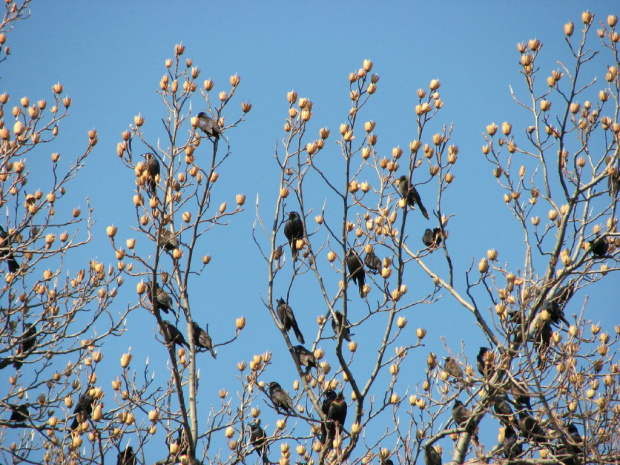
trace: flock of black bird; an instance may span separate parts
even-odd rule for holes
[[[504,427],[504,437],[501,447],[506,458],[512,460],[523,454],[523,443],[532,443],[552,446],[548,434],[531,414],[530,396],[520,393],[511,402],[506,393],[496,393],[493,410]],[[569,285],[546,300],[540,310],[546,310],[550,316],[537,333],[534,343],[539,352],[539,363],[544,363],[544,355],[549,346],[552,333],[551,324],[567,323],[563,312],[564,306],[574,292],[574,288]],[[321,443],[330,445],[337,432],[342,431],[346,419],[347,407],[343,392],[326,390],[321,408],[324,419],[321,423]],[[379,273],[382,263],[373,251],[367,252],[363,261],[353,247],[346,252],[345,261],[349,279],[358,286],[360,298],[365,298],[365,266],[369,273]],[[581,462],[579,455],[583,450],[583,441],[575,425],[569,422],[564,426],[568,434],[555,444],[554,451],[565,465],[575,465]],[[11,364],[19,370],[24,359],[36,348],[37,330],[34,325],[26,324],[13,356],[0,360],[0,370]],[[284,234],[290,246],[293,262],[299,258],[299,241],[303,241],[305,234],[304,224],[298,212],[291,211],[284,227]],[[146,291],[154,312],[172,313],[177,318],[171,296],[155,282],[146,282]],[[268,395],[277,412],[293,416],[295,411],[291,397],[276,381],[268,384]],[[276,313],[285,332],[292,328],[299,343],[304,344],[304,338],[290,305],[281,298],[277,302]],[[415,187],[404,174],[397,181],[399,192],[409,207],[418,208],[425,218],[430,218]],[[455,423],[470,433],[475,444],[477,423],[468,409],[457,398],[452,409],[452,417]],[[161,171],[159,162],[153,154],[147,152],[144,156],[146,174],[145,188],[150,197],[157,196],[157,185]],[[258,419],[250,425],[250,442],[265,464],[270,463],[267,454],[270,445]],[[77,429],[80,424],[91,417],[95,400],[88,389],[80,397],[74,411],[71,430]],[[5,261],[10,273],[17,273],[20,267],[11,248],[12,239],[0,225],[0,261]],[[291,347],[292,355],[305,374],[318,365],[314,354],[301,345]],[[209,332],[193,321],[191,334],[199,351],[208,351],[216,358]],[[214,119],[202,112],[197,115],[198,121],[197,127],[216,143],[223,131]],[[170,321],[162,320],[161,331],[167,344],[190,347],[182,334]],[[483,347],[477,357],[477,368],[483,378],[489,379],[494,371],[492,351]],[[11,411],[9,422],[16,426],[26,426],[30,416],[27,405],[7,404]],[[351,341],[350,324],[341,312],[336,312],[332,322],[332,328],[336,336]],[[444,237],[441,228],[426,229],[422,237],[423,244],[431,250],[440,246]],[[157,238],[160,246],[170,252],[179,247],[179,238],[169,230],[163,227]],[[443,370],[466,387],[463,370],[455,360],[446,356]],[[588,242],[589,249],[595,257],[605,257],[610,246],[604,236]],[[441,465],[441,455],[428,443],[424,448],[424,460],[427,465]],[[117,455],[117,465],[134,465],[138,462],[132,448],[128,447]],[[620,188],[620,175],[609,176],[610,195],[616,196]],[[522,325],[523,316],[517,313],[510,315],[510,322]],[[386,459],[381,464],[392,465],[392,460]],[[515,330],[515,338],[519,337],[521,330]],[[517,408],[517,415],[512,411],[511,404]]]

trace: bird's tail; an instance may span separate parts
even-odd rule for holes
[[[303,335],[299,329],[298,325],[295,323],[293,326],[294,331],[297,339],[301,344],[305,344],[305,341]]]
[[[13,255],[11,253],[8,258],[8,266],[9,272],[14,273],[16,273],[19,269],[20,268],[18,263],[15,259]]]
[[[217,355],[213,349],[214,348],[210,348],[209,350],[213,358],[216,359],[217,357]]]

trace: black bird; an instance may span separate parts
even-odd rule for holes
[[[136,465],[137,461],[136,456],[131,446],[127,446],[125,450],[120,452],[117,457],[117,465]]]
[[[22,424],[28,420],[30,416],[28,406],[23,404],[19,405],[8,404],[11,410],[11,415],[9,419],[10,422],[21,423]]]
[[[516,433],[512,427],[508,425],[505,427],[504,434],[504,438],[502,442],[504,457],[511,460],[521,455],[523,451],[522,446],[518,441],[518,437]]]
[[[368,252],[365,256],[364,263],[370,272],[374,274],[378,273],[380,270],[382,265],[381,261],[374,252]]]
[[[324,399],[321,408],[322,413],[324,414],[326,419],[332,402],[336,399],[337,395],[334,390],[329,389],[324,392]],[[326,426],[326,421],[321,423],[321,431],[320,441],[323,445],[326,440],[327,431]]]
[[[479,372],[483,377],[487,377],[491,375],[492,370],[493,366],[493,363],[487,360],[487,355],[490,351],[490,349],[486,347],[480,347],[479,353],[476,358],[477,360],[477,368]]]
[[[298,252],[296,244],[296,240],[302,240],[304,237],[304,226],[302,221],[298,213],[294,211],[288,213],[289,217],[285,225],[284,229],[284,233],[289,243],[291,250],[293,260],[296,261],[298,256]]]
[[[462,370],[458,363],[450,357],[444,357],[445,362],[443,367],[444,371],[458,380],[463,381],[464,379],[464,375]]]
[[[164,290],[155,282],[154,288],[156,300],[156,306],[155,306],[158,310],[162,310],[166,315],[170,310],[176,319],[176,314],[173,308],[173,304],[172,299],[168,293]],[[152,287],[152,283],[149,281],[145,283],[148,297],[149,301],[153,304],[152,295],[153,292]]]
[[[337,431],[341,431],[345,422],[347,413],[347,405],[342,391],[335,396],[330,403],[326,417],[326,427],[327,433],[326,444],[330,447]]]
[[[198,127],[209,137],[213,138],[218,139],[222,132],[221,128],[216,120],[210,117],[204,112],[199,112],[197,116],[198,120]]]
[[[359,294],[361,298],[364,298],[364,293],[363,289],[365,282],[365,272],[363,264],[361,259],[357,253],[353,249],[349,249],[346,255],[346,263],[350,277],[353,282],[358,285],[359,289]]]
[[[424,235],[423,233],[422,241],[424,245],[430,248],[437,248],[441,244],[442,240],[442,235],[441,228],[434,228],[433,230],[429,229],[426,229]]]
[[[82,423],[91,417],[92,412],[93,408],[93,404],[95,400],[94,397],[89,394],[89,389],[82,395],[81,395],[75,408],[74,413],[75,417],[72,423],[70,428],[74,430]]]
[[[164,337],[166,344],[174,344],[187,347],[189,350],[189,345],[182,334],[173,324],[166,320],[162,320],[162,326],[159,330]]]
[[[306,367],[305,373],[307,374],[311,368],[316,368],[318,367],[316,358],[315,358],[314,354],[301,345],[297,345],[292,348],[291,351],[293,355],[297,360],[300,366]]]
[[[22,367],[22,362],[33,349],[36,345],[36,336],[37,330],[34,324],[26,324],[26,331],[22,335],[19,340],[19,344],[17,348],[16,353],[12,360],[13,360],[13,366],[18,370]]]
[[[424,207],[422,203],[421,198],[415,186],[411,185],[406,175],[402,175],[397,181],[398,185],[398,189],[401,195],[406,199],[407,205],[413,207],[417,204],[424,217],[428,220],[429,218],[427,211]]]
[[[179,247],[179,241],[177,235],[173,234],[169,229],[163,228],[159,237],[159,245],[168,251],[172,251]]]
[[[194,342],[197,347],[201,349],[208,350],[211,354],[214,360],[217,356],[213,349],[213,343],[211,338],[208,332],[208,325],[207,330],[203,330],[196,322],[192,322],[192,331]]]
[[[471,412],[465,407],[461,401],[456,399],[451,413],[454,420],[458,426],[462,427],[466,426],[471,416]],[[478,443],[478,437],[475,431],[477,425],[471,424],[467,429],[467,431],[471,436],[474,443]]]
[[[276,382],[270,382],[269,385],[269,396],[277,412],[281,414],[280,409],[284,410],[285,413],[290,414],[294,414],[294,409],[291,398],[287,392]]]
[[[543,367],[546,359],[546,354],[549,347],[553,331],[552,330],[550,322],[545,322],[542,327],[538,332],[535,337],[533,343],[536,348],[538,352],[538,367],[541,368]]]
[[[269,463],[267,456],[268,449],[269,447],[267,442],[266,435],[265,431],[261,428],[260,424],[260,420],[250,423],[250,443],[255,449],[258,455],[262,458],[264,463]]]
[[[494,403],[494,410],[500,420],[503,424],[508,426],[515,421],[513,411],[509,404],[507,395],[504,393],[500,393],[495,396]]]
[[[300,330],[298,326],[297,322],[292,309],[282,298],[277,300],[277,313],[278,317],[286,332],[293,328],[295,335],[297,339],[301,344],[305,343],[303,335]]]
[[[599,257],[604,257],[608,250],[608,243],[605,237],[598,237],[593,241],[587,241],[594,256]]]
[[[381,462],[381,465],[394,465],[394,462],[389,458],[385,459],[384,458]]]
[[[342,321],[343,323],[344,315],[339,311],[335,311],[335,318],[332,319],[331,326],[337,338],[342,330],[344,340],[351,341],[351,335],[349,327],[350,323],[347,319],[343,328]]]
[[[142,155],[145,159],[145,165],[147,176],[145,184],[148,193],[150,197],[156,196],[157,192],[156,188],[157,186],[157,178],[160,174],[160,166],[159,162],[153,154],[149,153],[146,153]]]
[[[441,456],[433,446],[429,444],[425,445],[424,460],[426,465],[442,465],[442,460]]]
[[[10,249],[11,247],[11,241],[7,233],[4,228],[0,225],[0,249],[2,249],[0,252],[0,260],[6,260],[8,268],[10,273],[16,273],[19,269],[19,265]]]
[[[567,441],[555,449],[555,454],[561,461],[562,465],[579,465],[584,462],[578,458],[583,453],[583,440],[576,427],[573,423],[569,423],[566,427],[568,434]]]
[[[526,412],[522,409],[519,413],[519,427],[525,439],[529,441],[533,441],[538,443],[545,442],[546,438],[546,433],[537,421]]]

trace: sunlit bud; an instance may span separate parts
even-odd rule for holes
[[[577,326],[573,325],[571,325],[568,331],[571,336],[575,337],[579,335],[579,330]]]
[[[420,339],[420,340],[424,338],[426,334],[426,330],[423,328],[417,328],[416,333],[417,338]]]
[[[478,269],[480,273],[486,273],[488,270],[489,265],[488,262],[487,258],[482,258],[479,263],[478,265]]]
[[[543,111],[548,111],[551,107],[551,102],[547,100],[543,99],[540,102],[540,109]]]
[[[539,40],[535,39],[530,39],[528,42],[528,47],[533,51],[537,51],[541,48],[542,44]]]
[[[245,329],[244,328],[246,324],[246,320],[245,317],[240,317],[236,319],[236,328],[239,330]]]
[[[286,426],[286,419],[278,419],[276,423],[277,429],[284,429]]]
[[[64,402],[67,408],[71,408],[73,405],[73,400],[71,396],[67,396],[64,398]]]
[[[569,22],[564,25],[564,34],[570,37],[573,33],[574,29],[574,24],[573,22]]]
[[[219,213],[222,214],[226,211],[227,206],[227,202],[223,202],[220,206],[219,209]]]
[[[226,92],[225,91],[221,91],[218,96],[220,101],[225,101],[227,98],[228,97]]]
[[[116,379],[112,381],[112,386],[114,390],[118,391],[120,388],[121,387],[121,383],[120,379]]]
[[[512,125],[511,124],[507,122],[503,122],[502,125],[502,130],[503,134],[507,136],[511,133],[512,127]]]
[[[549,210],[548,216],[551,221],[555,221],[558,215],[557,211],[554,209],[550,209],[552,210]]]
[[[16,121],[13,128],[13,131],[15,135],[21,135],[25,129],[21,121]]]
[[[421,398],[418,398],[416,401],[416,405],[419,409],[424,410],[426,406],[426,402],[425,399]],[[427,383],[428,385],[428,382],[424,382]],[[427,390],[429,389],[424,389]]]
[[[132,358],[132,355],[129,353],[124,353],[121,358],[120,360],[121,366],[122,368],[126,368],[129,364]]]
[[[454,179],[455,176],[451,173],[446,173],[445,178],[446,183],[451,183]]]
[[[583,11],[581,16],[583,24],[590,24],[592,21],[594,16],[593,13],[592,13],[588,11]]]
[[[397,324],[398,328],[402,329],[403,328],[406,326],[407,322],[406,318],[402,316],[399,316],[397,320]]]
[[[10,131],[6,128],[1,128],[0,131],[0,138],[3,140],[9,140],[10,138]]]
[[[606,102],[608,100],[609,96],[609,95],[606,91],[602,90],[600,91],[599,92],[599,98],[602,102]]]
[[[53,85],[52,89],[54,93],[58,94],[62,93],[63,89],[63,87],[61,83],[56,83],[58,84]]]
[[[117,232],[117,227],[116,227],[112,225],[110,226],[108,226],[106,230],[108,237],[113,238],[114,238]]]

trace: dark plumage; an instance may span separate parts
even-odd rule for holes
[[[208,137],[218,139],[222,132],[221,128],[216,120],[210,117],[204,112],[199,112],[197,116],[198,120],[198,126]]]
[[[429,218],[427,211],[424,207],[422,203],[421,198],[415,186],[411,185],[406,175],[402,175],[397,181],[398,185],[398,189],[401,195],[406,199],[407,205],[413,207],[417,204],[420,210],[424,217],[428,220]]]
[[[192,332],[195,346],[201,349],[208,350],[211,354],[214,360],[217,356],[213,349],[213,343],[211,338],[208,332],[208,325],[207,330],[203,330],[196,322],[192,322]]]
[[[535,337],[534,344],[538,352],[538,367],[541,368],[545,365],[547,351],[549,347],[553,331],[549,322],[545,322],[542,327],[537,333]]]
[[[131,446],[127,446],[125,450],[120,452],[117,457],[117,465],[136,465],[137,461],[136,456]]]
[[[461,401],[457,399],[454,404],[452,410],[451,414],[453,419],[459,427],[465,427],[469,421],[471,416],[471,412],[465,407]],[[476,432],[476,425],[472,423],[467,429],[467,431],[471,436],[474,443],[478,443],[478,438]]]
[[[267,442],[266,435],[265,431],[261,428],[260,424],[260,420],[250,423],[250,443],[255,449],[258,455],[263,458],[263,463],[270,463],[266,456],[269,447]]]
[[[506,425],[510,425],[512,423],[516,421],[513,415],[513,411],[509,404],[507,394],[501,393],[495,397],[494,402],[494,410],[501,422]]]
[[[456,361],[449,357],[444,357],[445,362],[443,368],[445,372],[461,381],[464,379],[463,372],[461,368]]]
[[[381,465],[394,465],[394,462],[389,458],[385,459],[384,458],[381,462]]]
[[[28,420],[30,416],[29,410],[27,406],[23,404],[19,405],[8,404],[11,410],[11,415],[9,421],[22,424]]]
[[[599,257],[604,257],[608,250],[608,243],[605,237],[598,237],[593,241],[587,241],[594,256]]]
[[[358,285],[360,297],[364,298],[364,293],[363,289],[365,282],[365,272],[363,264],[361,259],[357,253],[353,249],[349,249],[346,255],[346,263],[349,275],[351,279],[354,283]]]
[[[488,377],[492,374],[493,364],[487,358],[489,352],[491,352],[489,348],[485,347],[480,347],[479,353],[476,358],[477,360],[477,368],[480,374],[484,377]]]
[[[75,417],[71,425],[71,429],[73,430],[77,429],[79,425],[85,421],[90,418],[93,409],[94,397],[89,394],[88,389],[79,399],[77,404],[74,410]]]
[[[160,166],[159,162],[153,154],[150,153],[146,153],[142,155],[145,159],[145,167],[147,176],[145,183],[146,189],[150,197],[156,196],[157,192],[157,177],[160,176]]]
[[[317,361],[314,354],[301,345],[297,345],[292,348],[291,351],[293,355],[297,360],[300,366],[306,367],[305,373],[309,372],[311,368],[317,368]]]
[[[295,335],[297,339],[301,344],[305,343],[303,335],[300,330],[298,326],[297,322],[292,309],[282,298],[277,300],[277,313],[278,317],[286,332],[293,328]]]
[[[170,311],[176,318],[176,314],[173,308],[173,304],[172,299],[168,293],[164,290],[155,282],[154,288],[156,300],[156,310],[153,311],[161,310],[166,314]],[[149,281],[145,283],[146,285],[147,295],[152,305],[153,303],[152,297],[153,292],[152,287],[152,283]]]
[[[351,335],[349,327],[350,323],[347,319],[343,327],[342,323],[345,316],[339,311],[335,311],[335,318],[332,319],[331,326],[337,338],[342,330],[342,336],[346,341],[351,341]]]
[[[522,409],[519,413],[519,427],[525,439],[539,443],[545,442],[546,438],[546,433],[537,421],[526,412]]]
[[[173,324],[166,320],[162,320],[162,326],[160,329],[161,334],[163,335],[167,345],[170,344],[174,344],[187,347],[189,350],[189,345],[182,334]]]
[[[425,445],[424,460],[426,465],[442,465],[442,460],[441,456],[433,446],[429,444]]]
[[[379,272],[382,264],[380,259],[376,255],[374,252],[368,252],[365,256],[364,263],[368,269],[371,273],[375,274]]]
[[[177,235],[173,234],[169,229],[163,228],[159,237],[159,245],[163,248],[168,251],[172,251],[179,247],[179,241]]]
[[[19,339],[19,343],[17,347],[15,355],[12,360],[13,360],[13,366],[18,370],[22,367],[22,362],[34,348],[36,345],[36,335],[37,331],[36,327],[32,324],[26,324],[26,330]]]
[[[324,392],[324,399],[321,408],[322,413],[323,413],[326,419],[332,402],[336,399],[337,395],[334,390],[329,389]],[[321,422],[321,432],[320,441],[323,445],[325,443],[327,434],[326,421]]]
[[[298,256],[298,252],[296,244],[296,240],[302,240],[304,237],[304,226],[302,221],[298,213],[294,211],[288,213],[289,217],[284,227],[284,233],[290,246],[293,260],[296,261]]]
[[[616,198],[620,189],[620,171],[615,167],[609,175],[608,180],[609,194],[612,198]]]
[[[11,247],[11,240],[8,235],[5,229],[0,225],[0,249],[2,249],[0,252],[0,260],[6,260],[8,268],[10,273],[16,273],[19,269],[19,265],[10,249]]]
[[[441,228],[434,228],[433,230],[429,229],[426,229],[424,235],[423,233],[422,241],[424,245],[430,248],[437,248],[441,244],[443,236],[442,233]]]
[[[325,443],[331,447],[331,443],[335,436],[336,432],[342,430],[347,414],[347,405],[342,391],[334,396],[328,406],[326,417],[326,431],[327,433]]]
[[[518,437],[514,429],[510,426],[506,426],[504,432],[504,438],[502,442],[503,450],[504,457],[511,460],[517,457],[523,453],[522,444],[518,444]]]
[[[277,412],[281,414],[280,409],[284,410],[285,413],[290,414],[294,414],[294,409],[291,398],[287,392],[276,382],[271,382],[268,389],[270,398]]]

